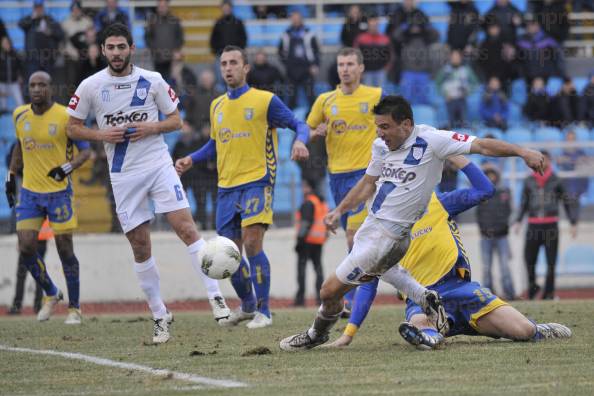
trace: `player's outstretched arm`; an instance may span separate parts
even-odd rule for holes
[[[508,157],[517,156],[522,158],[528,167],[541,174],[544,172],[544,156],[540,152],[533,150],[524,148],[517,145],[494,139],[486,138],[477,138],[472,141],[470,153],[475,154],[481,154],[486,156],[499,157]]]
[[[101,141],[116,144],[124,141],[125,128],[121,127],[122,126],[113,127],[101,130],[97,129],[89,128],[84,125],[84,120],[71,116],[70,115],[67,126],[67,133],[68,137],[74,140]]]
[[[183,124],[178,110],[176,109],[175,111],[167,115],[164,120],[156,122],[134,122],[123,126],[130,132],[127,135],[131,142],[134,142],[148,136],[157,134],[170,132],[182,129]]]
[[[365,174],[349,192],[339,205],[325,217],[324,221],[330,231],[334,233],[338,226],[339,221],[342,214],[356,207],[370,198],[375,193],[376,187],[376,182],[379,178],[379,176],[372,176]]]

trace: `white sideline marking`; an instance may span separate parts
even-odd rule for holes
[[[163,369],[157,369],[147,366],[131,363],[127,363],[115,361],[108,359],[91,356],[78,353],[64,352],[49,350],[38,350],[26,348],[12,347],[0,344],[0,350],[16,352],[23,352],[35,354],[57,356],[70,359],[79,360],[99,365],[139,371],[162,377],[169,376],[173,379],[185,381],[198,384],[227,388],[244,387],[248,384],[230,380],[216,379]]]

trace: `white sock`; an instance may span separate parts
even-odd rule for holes
[[[140,263],[135,263],[134,268],[141,288],[145,294],[149,307],[155,319],[160,319],[165,317],[167,313],[167,310],[162,299],[160,294],[159,275],[154,258],[150,257],[147,261]]]
[[[222,294],[217,280],[210,278],[204,274],[201,268],[201,264],[199,262],[197,254],[203,247],[205,243],[204,239],[202,238],[187,247],[188,253],[190,257],[191,263],[194,269],[198,274],[201,278],[204,285],[207,291],[208,298],[212,299],[217,296],[222,296]]]
[[[396,265],[384,273],[380,279],[392,285],[404,294],[414,302],[422,306],[423,304],[423,295],[427,289],[416,281],[407,270],[398,265]]]

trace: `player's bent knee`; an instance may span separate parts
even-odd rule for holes
[[[514,340],[525,341],[532,339],[535,333],[535,327],[533,323],[528,320],[518,323],[514,326],[513,333],[515,334],[510,334]]]

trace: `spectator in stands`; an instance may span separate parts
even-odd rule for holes
[[[594,127],[594,70],[590,72],[588,85],[584,89],[581,99],[581,115],[580,119],[584,121],[588,125],[591,127]]]
[[[284,78],[280,70],[275,66],[268,62],[268,58],[264,50],[260,49],[255,56],[253,66],[252,66],[248,75],[248,84],[255,88],[271,91],[281,97],[282,86]]]
[[[502,91],[500,82],[497,77],[491,77],[485,90],[481,103],[480,113],[483,121],[487,127],[498,128],[505,131],[507,128],[507,118],[509,111],[509,107],[508,100],[504,92]]]
[[[24,59],[26,70],[25,80],[28,80],[30,75],[39,70],[47,71],[50,76],[54,71],[54,66],[59,54],[59,46],[64,37],[64,33],[59,23],[52,16],[45,14],[44,0],[33,0],[33,13],[21,19],[18,24],[25,34],[25,54]]]
[[[82,70],[80,79],[82,80],[94,74],[107,66],[105,61],[101,54],[97,40],[97,34],[93,26],[87,30],[85,35],[86,41],[81,44],[81,48],[79,48],[79,56],[82,63],[81,70]]]
[[[187,113],[192,112],[193,100],[198,85],[196,76],[190,67],[185,62],[183,52],[179,50],[172,53],[172,61],[170,66],[169,75],[170,84],[174,89],[180,100],[181,108],[186,111],[186,117],[188,117]]]
[[[326,172],[328,161],[325,139],[312,139],[306,144],[310,154],[308,159],[304,161],[296,161],[301,170],[301,176],[302,180],[306,180],[314,190],[315,194],[321,197],[325,195],[326,183]]]
[[[218,90],[216,86],[216,79],[215,74],[212,69],[203,69],[198,76],[198,84],[196,89],[189,96],[187,100],[186,113],[186,119],[191,125],[193,129],[199,131],[205,123],[209,123],[210,117],[210,104],[214,99],[223,94],[223,92]]]
[[[531,88],[526,102],[523,107],[523,113],[526,118],[531,121],[543,124],[551,120],[551,99],[548,94],[543,79],[538,77],[533,79]]]
[[[8,32],[7,31],[4,23],[1,17],[0,20],[0,39],[6,36],[8,36]]]
[[[64,72],[67,89],[66,96],[70,98],[81,81],[83,73],[82,69],[83,65],[81,61],[81,49],[88,47],[87,42],[86,31],[94,27],[93,22],[90,18],[83,13],[82,6],[80,0],[76,0],[71,3],[70,10],[70,15],[62,22],[61,26],[65,34],[65,40],[63,53],[65,60]]]
[[[483,19],[484,26],[489,26],[495,23],[499,25],[501,29],[501,36],[504,41],[514,43],[516,42],[517,29],[522,25],[522,12],[512,4],[511,4],[509,0],[496,0],[492,8],[488,10]]]
[[[365,68],[362,80],[363,84],[378,87],[383,87],[386,82],[388,70],[390,69],[393,56],[392,53],[391,43],[389,37],[379,31],[379,17],[373,13],[368,19],[368,30],[359,34],[356,38],[353,46],[360,49],[363,55]]]
[[[580,100],[575,87],[571,78],[565,77],[561,89],[552,99],[552,114],[553,124],[561,128],[562,128],[570,124],[578,122],[580,115]]]
[[[283,34],[279,43],[278,51],[281,59],[285,67],[287,80],[287,97],[286,101],[291,110],[297,106],[298,87],[304,87],[309,108],[312,105],[315,98],[314,88],[313,90],[314,78],[319,74],[320,52],[318,42],[316,37],[310,29],[304,26],[302,17],[300,13],[296,11],[291,14],[291,25]]]
[[[559,170],[566,171],[575,171],[581,168],[583,169],[589,166],[588,155],[583,149],[576,146],[577,147],[572,147],[564,148],[561,155],[558,157],[557,162]],[[589,179],[586,177],[567,177],[562,179],[565,190],[569,195],[572,202],[576,203],[580,203],[580,197],[588,191],[589,185]],[[566,131],[565,140],[569,143],[576,144],[576,133],[572,130]],[[579,205],[574,206],[577,210],[576,217],[579,213]]]
[[[522,219],[527,213],[528,217],[528,225],[525,243],[525,258],[528,274],[528,299],[534,299],[540,290],[540,286],[536,283],[535,268],[540,247],[544,245],[547,262],[547,271],[543,299],[553,299],[555,290],[555,271],[559,238],[558,224],[559,220],[559,203],[563,203],[571,225],[570,232],[573,239],[577,236],[577,204],[566,191],[561,179],[553,172],[550,154],[544,150],[546,170],[544,174],[534,173],[525,179],[522,195],[520,209],[515,226],[515,233],[519,233]]]
[[[269,5],[258,5],[256,6],[252,6],[253,11],[257,19],[266,19],[271,15],[277,18],[287,18],[287,6],[277,5],[273,6]]]
[[[207,230],[214,229],[215,225],[214,210],[207,216],[206,205],[209,196],[213,207],[216,201],[217,181],[217,176],[216,161],[211,160],[197,163],[180,177],[187,194],[190,188],[195,198],[196,205],[196,209],[193,216],[195,221],[200,224],[201,230]],[[198,131],[195,131],[189,123],[184,121],[180,138],[176,143],[173,150],[172,157],[175,159],[184,157],[201,147],[210,139],[210,125],[207,123],[203,124]]]
[[[324,280],[322,262],[322,248],[327,238],[328,233],[326,225],[324,223],[324,218],[328,212],[328,208],[322,197],[320,197],[309,182],[305,178],[302,182],[303,202],[295,217],[297,232],[297,241],[295,246],[295,250],[298,255],[297,276],[298,290],[294,302],[294,306],[304,306],[306,271],[307,262],[311,259],[316,276],[316,298],[318,306],[321,303],[320,294],[321,287]]]
[[[545,32],[559,43],[563,43],[568,37],[570,28],[568,12],[567,11],[567,1],[563,0],[533,0],[528,2],[528,7],[531,13],[533,13]]]
[[[354,4],[349,7],[345,22],[342,27],[341,34],[341,42],[343,47],[353,47],[355,40],[360,33],[366,32],[368,28],[367,19],[363,14],[359,5]]]
[[[396,82],[400,80],[402,71],[406,70],[408,73],[405,80],[406,87],[414,83],[415,78],[418,77],[418,85],[424,85],[428,83],[424,80],[429,69],[428,45],[438,40],[438,34],[431,26],[427,15],[416,7],[415,0],[404,0],[389,17],[389,21],[385,32],[391,39],[393,46],[393,52],[396,57],[392,72],[392,80]],[[411,68],[416,61],[420,61],[418,67]],[[415,48],[419,46],[419,53],[417,57],[415,54]],[[421,88],[421,94],[426,95],[426,88]],[[418,71],[423,74],[414,75]],[[420,102],[426,102],[423,97]]]
[[[11,39],[7,35],[0,38],[0,115],[5,114],[11,114],[13,109],[9,108],[7,98],[12,96],[16,108],[24,103],[21,89],[22,75],[22,62],[18,54],[12,45]]]
[[[447,43],[451,50],[461,50],[468,56],[477,45],[477,36],[479,31],[480,19],[479,13],[472,0],[463,0],[459,1],[448,1],[448,5],[451,9],[449,19],[447,35]]]
[[[477,65],[483,81],[487,81],[492,77],[497,77],[500,81],[504,90],[506,92],[511,82],[516,76],[516,51],[512,42],[506,42],[501,35],[501,29],[498,23],[494,22],[486,26],[486,37],[479,47],[477,59]]]
[[[448,112],[449,124],[449,128],[458,128],[463,127],[466,120],[466,110],[467,106],[466,97],[473,92],[478,83],[476,76],[470,67],[462,63],[462,55],[461,50],[453,50],[450,55],[450,62],[442,68],[436,77],[435,82],[446,101],[446,105]]]
[[[497,253],[499,261],[501,280],[506,299],[512,300],[516,297],[511,273],[508,265],[508,261],[511,257],[511,253],[508,240],[509,228],[509,222],[512,210],[511,199],[511,193],[509,188],[500,185],[500,170],[490,164],[482,168],[484,172],[496,188],[495,193],[491,198],[480,203],[477,208],[477,219],[481,236],[481,252],[483,263],[483,278],[482,285],[487,288],[493,290],[492,271],[491,271],[494,254]]]
[[[539,23],[532,14],[527,14],[525,18],[526,20],[526,33],[520,37],[517,43],[519,54],[519,58],[522,63],[522,73],[528,84],[536,77],[542,77],[545,81],[552,76],[563,76],[563,61],[561,48],[557,42],[543,31]]]
[[[210,46],[212,53],[218,57],[226,45],[234,45],[244,49],[247,44],[247,33],[243,21],[235,16],[232,12],[232,5],[230,1],[226,0],[222,2],[221,7],[222,15],[216,22],[210,37]]]
[[[184,32],[179,19],[169,11],[169,0],[159,0],[157,4],[157,13],[148,17],[145,32],[145,41],[148,48],[150,49],[155,71],[159,72],[165,80],[169,81],[173,57],[173,53],[180,52],[184,42]]]
[[[94,19],[95,29],[97,33],[98,43],[102,41],[101,39],[101,35],[104,29],[108,26],[114,23],[121,23],[125,25],[131,30],[130,19],[128,13],[125,9],[118,7],[118,0],[106,0],[105,2],[106,6],[96,14]]]
[[[572,0],[571,3],[572,11],[577,13],[581,12],[585,9],[590,11],[594,11],[594,1],[592,0]]]

